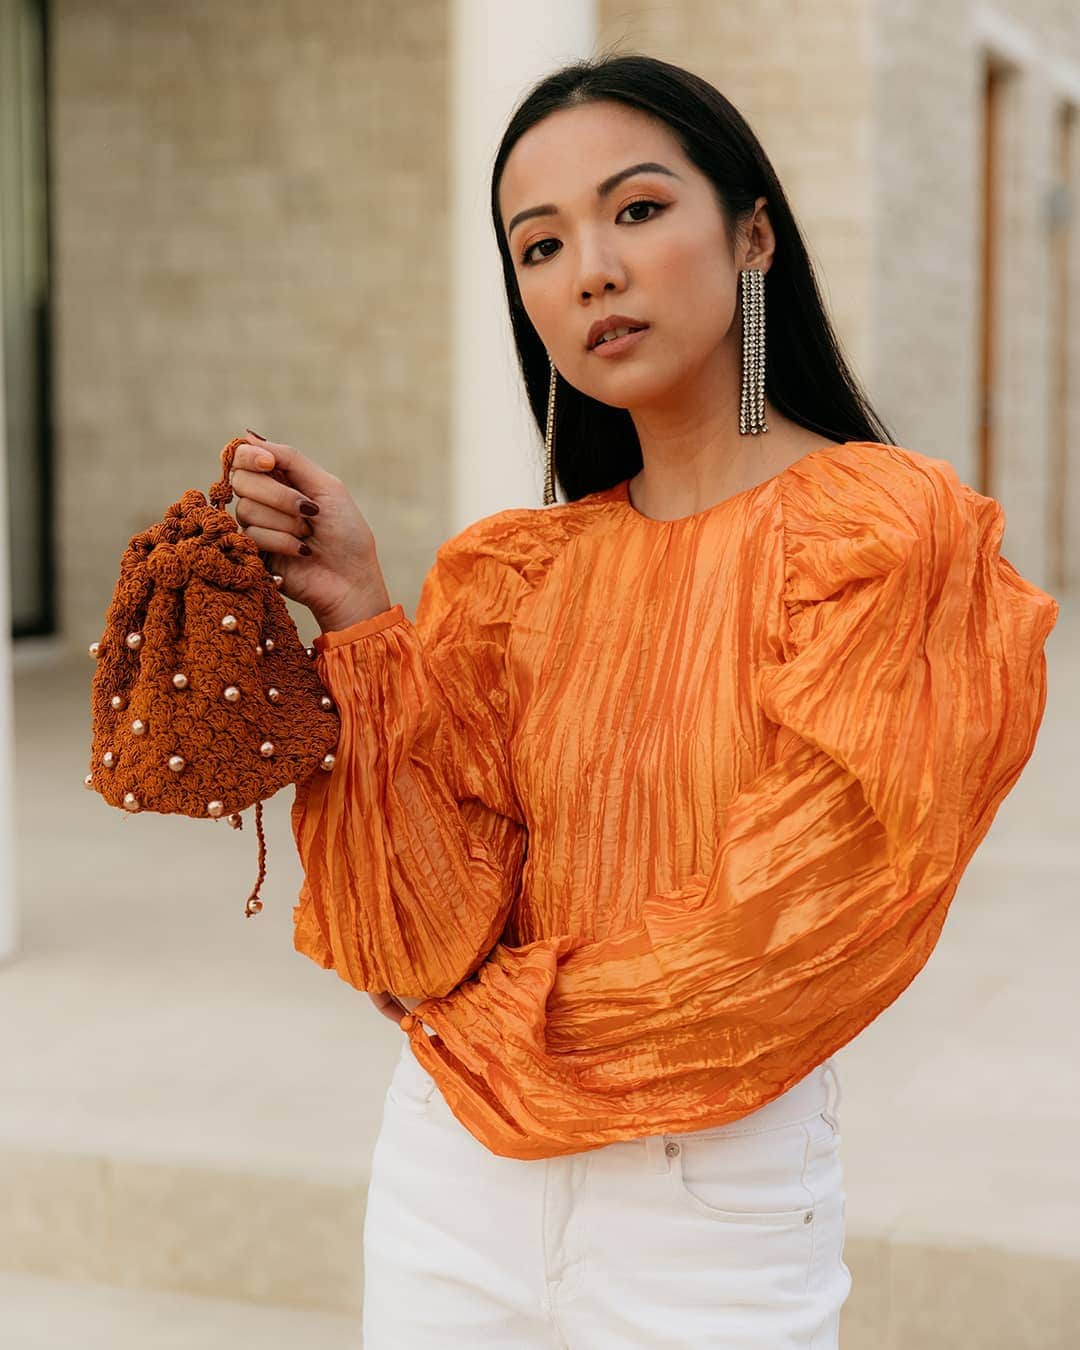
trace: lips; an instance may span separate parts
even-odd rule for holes
[[[645,321],[639,320],[631,316],[613,314],[594,322],[588,333],[586,346],[589,351],[595,347],[604,333],[619,327],[627,327],[637,331],[649,327]]]

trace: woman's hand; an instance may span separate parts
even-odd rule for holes
[[[323,631],[340,630],[392,607],[377,558],[374,534],[341,481],[292,446],[261,440],[249,433],[235,451],[230,479],[236,499],[235,516],[242,529],[270,559],[271,568],[284,579],[280,590],[289,598],[308,607]],[[286,472],[287,485],[269,476],[275,467]]]
[[[404,998],[400,999],[386,991],[380,992],[374,992],[369,991],[368,995],[380,1013],[399,1024],[406,1011],[410,1012],[424,1000],[417,998]]]

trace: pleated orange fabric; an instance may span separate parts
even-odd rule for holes
[[[1058,605],[1001,557],[1002,507],[963,484],[947,462],[876,442],[823,445],[768,481],[682,520],[656,521],[633,508],[626,483],[568,504],[495,513],[441,546],[411,623],[400,606],[317,641],[319,674],[341,712],[337,770],[298,786],[292,827],[306,876],[294,916],[295,948],[356,987],[425,999],[402,1026],[458,1119],[495,1154],[526,1159],[555,1156],[641,1135],[688,1131],[730,1122],[768,1103],[855,1036],[905,989],[933,951],[962,872],[1033,749],[1046,698],[1045,645]]]

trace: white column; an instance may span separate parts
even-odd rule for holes
[[[12,696],[11,626],[8,521],[8,465],[4,379],[3,323],[0,321],[0,962],[14,955],[17,943],[17,907],[15,889],[15,846],[13,785],[14,739]],[[0,319],[4,312],[3,273],[0,265]]]
[[[492,228],[489,203],[491,164],[512,109],[535,81],[559,66],[592,52],[596,31],[595,0],[549,0],[534,6],[495,0],[455,0],[452,11],[451,178],[453,183],[451,269],[452,350],[451,377],[452,533],[481,517],[509,507],[543,504],[543,440],[528,409],[509,324],[497,243]]]

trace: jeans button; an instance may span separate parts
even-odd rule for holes
[[[666,1156],[670,1158],[676,1157],[680,1153],[680,1148],[679,1144],[673,1141],[669,1141],[665,1147]]]

